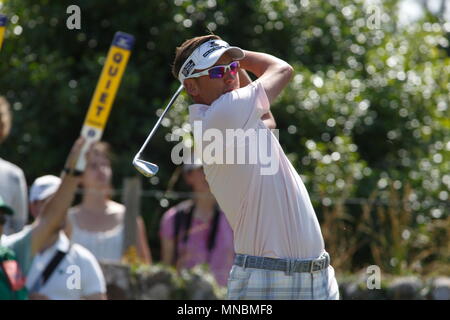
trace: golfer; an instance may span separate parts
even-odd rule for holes
[[[194,128],[195,147],[200,148],[206,178],[214,195],[233,229],[236,256],[228,279],[228,299],[339,299],[338,287],[328,253],[325,251],[323,239],[318,221],[306,189],[299,175],[289,161],[276,138],[264,122],[271,117],[270,106],[290,80],[294,69],[287,63],[271,55],[234,48],[214,34],[186,40],[176,51],[172,72],[183,85],[195,104],[189,106],[190,121]],[[234,155],[243,150],[249,155],[257,149],[249,149],[255,140],[261,150],[266,143],[270,161],[263,161],[260,153],[256,162],[230,162]],[[256,140],[237,136],[238,144],[225,140],[228,130],[257,131]],[[222,133],[223,144],[219,152],[208,152],[212,149],[205,139],[218,131]],[[245,71],[252,73],[258,78],[252,82]],[[201,131],[196,129],[200,123]]]

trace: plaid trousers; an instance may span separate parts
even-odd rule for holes
[[[233,264],[228,281],[228,293],[227,298],[230,300],[339,300],[339,289],[332,266],[317,272],[309,273],[299,273],[293,272],[290,275],[283,271],[278,271],[250,268],[244,268]]]

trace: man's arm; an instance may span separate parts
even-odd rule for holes
[[[38,218],[33,225],[33,228],[31,242],[32,255],[40,251],[50,237],[59,231],[66,218],[66,214],[68,209],[72,203],[76,191],[82,177],[63,173],[61,183],[58,189],[55,193],[45,204],[42,210],[42,214]],[[84,138],[79,138],[75,143],[67,159],[65,168],[74,169],[82,146],[84,143]]]
[[[258,77],[258,81],[262,84],[264,88],[270,104],[275,100],[291,79],[293,72],[293,68],[286,62],[273,56],[268,54],[244,50],[245,56],[240,62],[241,68],[250,71]]]
[[[244,68],[239,68],[239,74],[240,88],[244,87],[250,84],[252,81],[250,77]]]
[[[268,129],[275,129],[276,127],[276,122],[270,110],[268,113],[264,114],[261,118]],[[239,70],[239,74],[240,86],[241,88],[246,86],[250,84],[252,81],[245,69],[240,68]]]
[[[261,118],[268,129],[275,129],[276,127],[276,122],[270,110],[268,113],[264,114]]]

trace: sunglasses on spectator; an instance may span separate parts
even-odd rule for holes
[[[193,74],[187,77],[186,79],[190,78],[194,78],[206,75],[209,75],[210,80],[211,79],[218,79],[223,78],[225,74],[229,71],[234,76],[237,72],[239,67],[239,63],[238,61],[234,61],[227,65],[220,65],[214,66],[203,71],[196,73]]]

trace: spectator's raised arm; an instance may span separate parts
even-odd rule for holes
[[[64,172],[62,175],[62,180],[60,185],[54,196],[49,199],[44,206],[42,213],[34,223],[32,237],[32,253],[33,255],[41,250],[45,244],[48,238],[58,232],[66,218],[67,211],[73,201],[75,193],[80,182],[80,176],[74,174],[75,165],[80,153],[81,147],[85,142],[84,138],[80,138],[76,140],[67,159]]]

